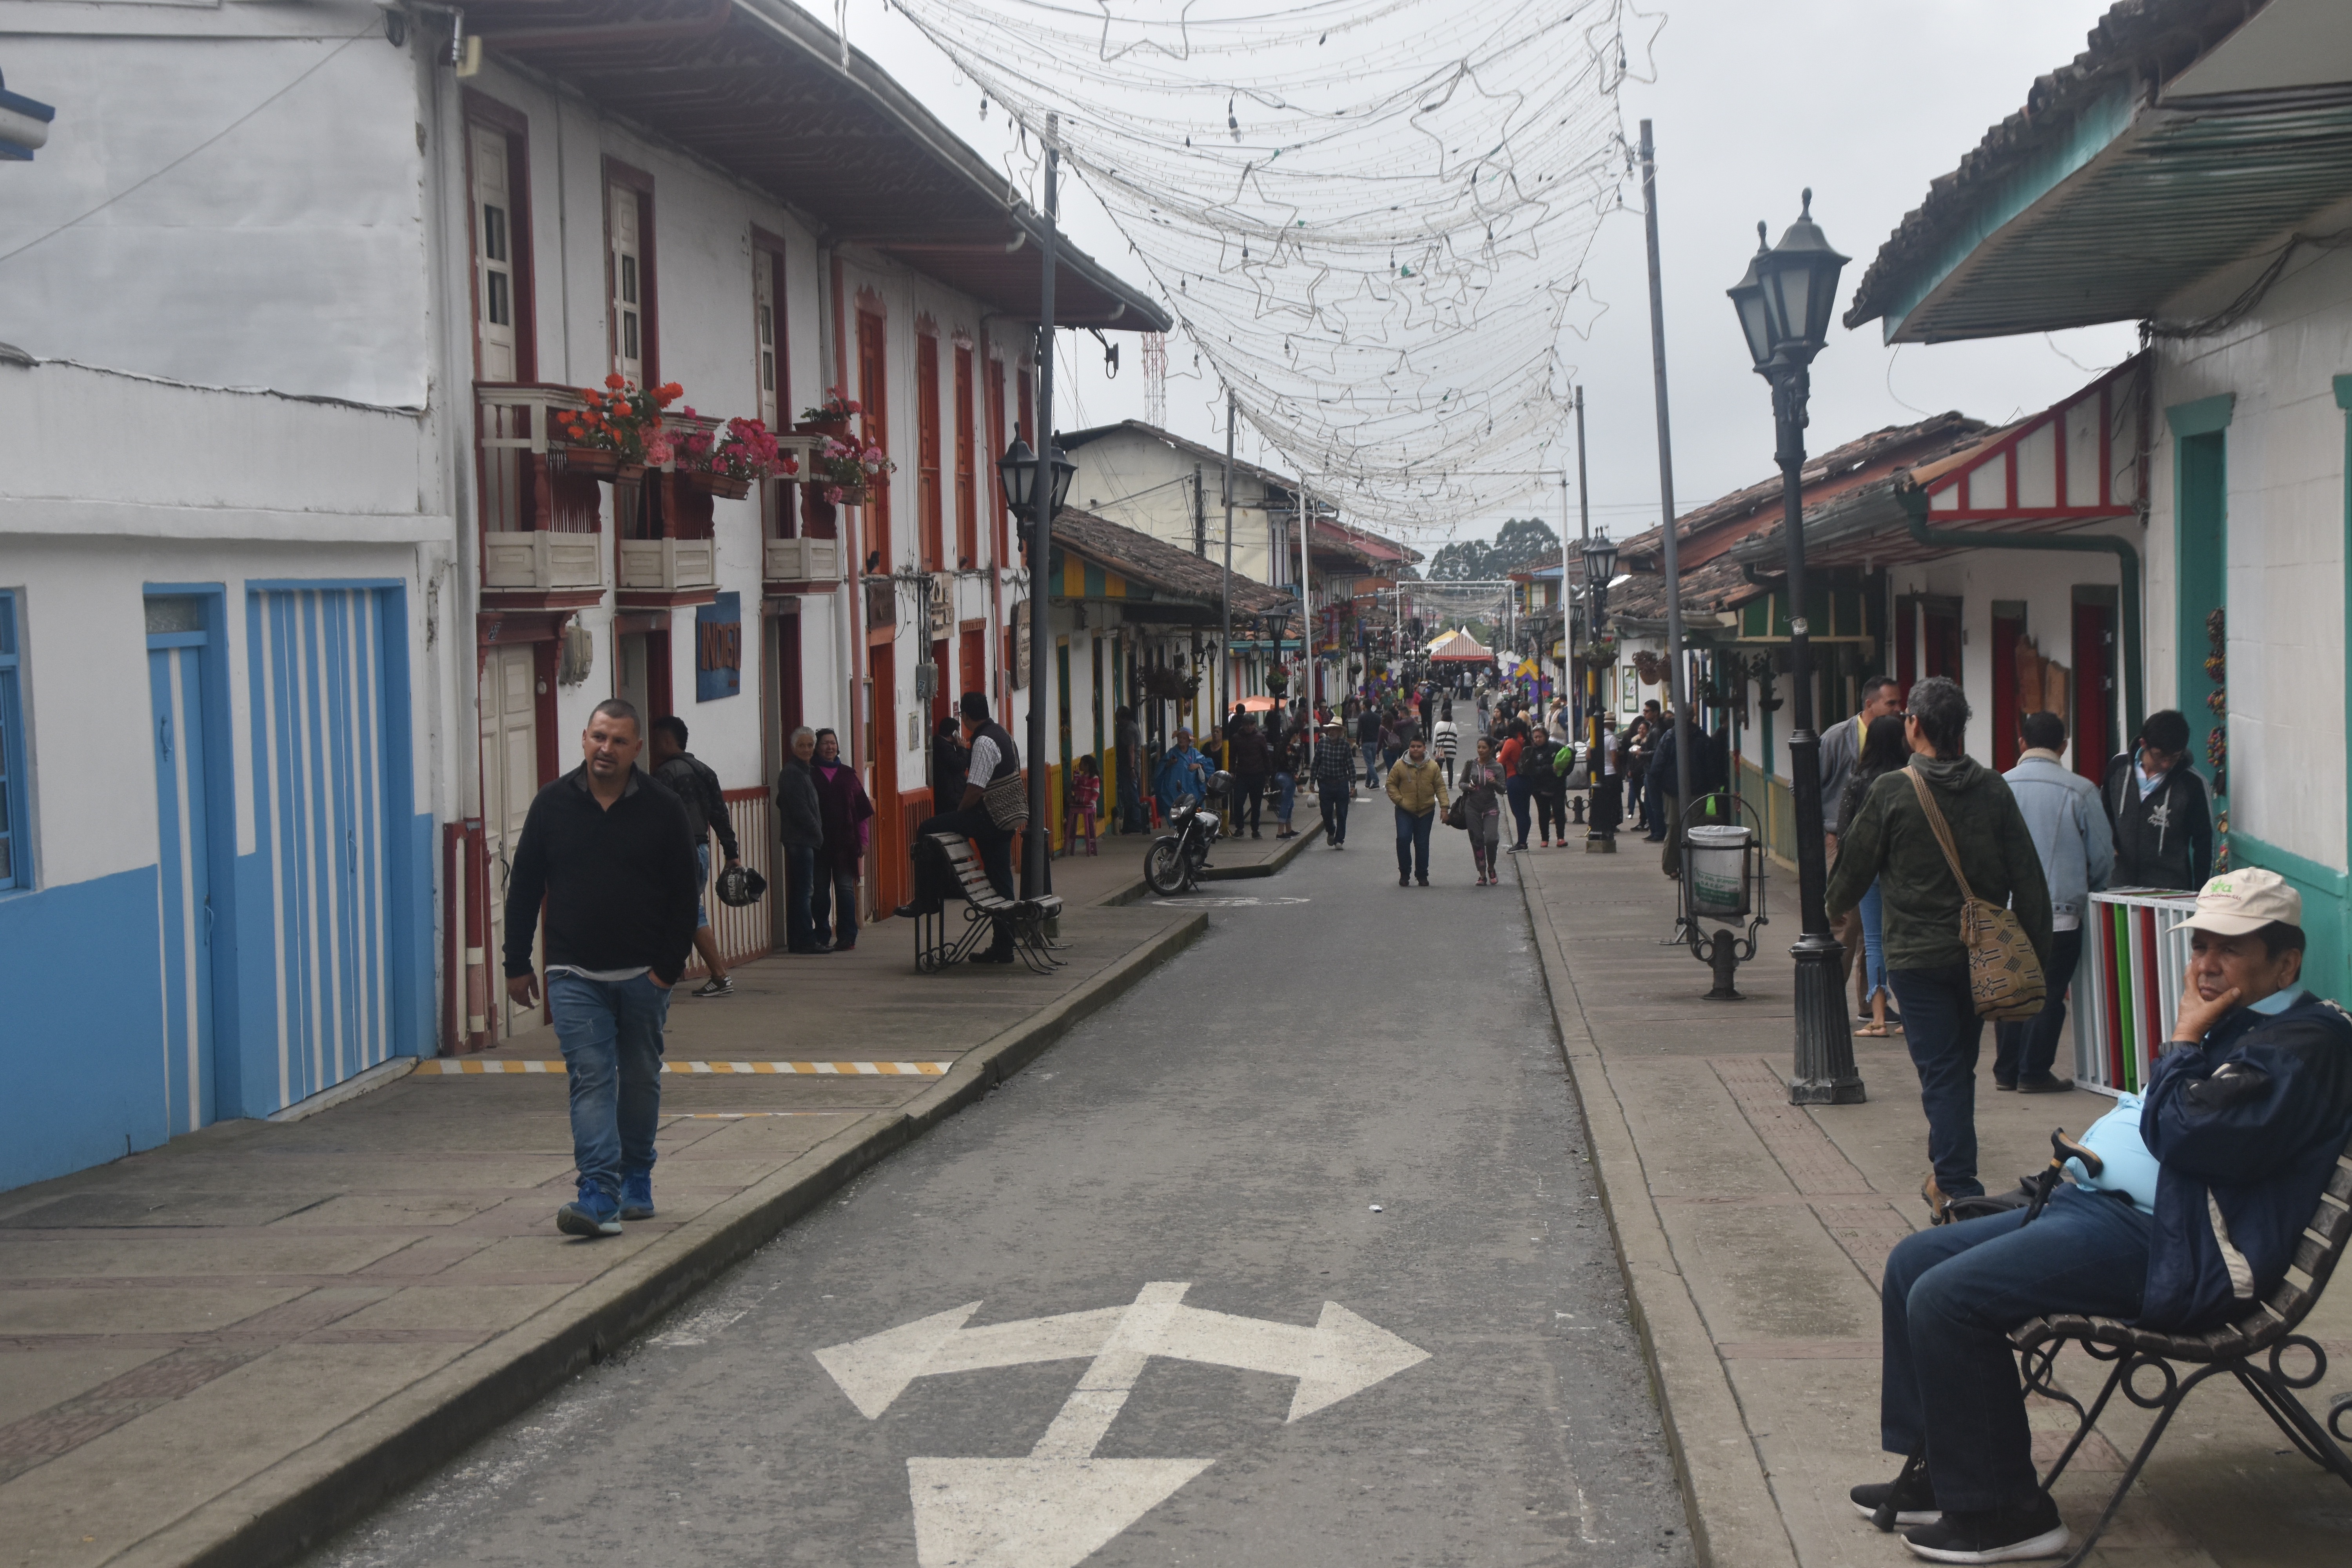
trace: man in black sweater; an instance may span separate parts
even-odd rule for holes
[[[560,1231],[590,1237],[620,1234],[623,1220],[654,1215],[650,1178],[659,1104],[663,1032],[672,986],[683,973],[694,935],[699,887],[687,811],[675,794],[635,767],[645,737],[634,705],[612,699],[594,709],[583,737],[583,765],[541,789],[529,810],[509,870],[503,959],[509,997],[521,1006],[538,1002],[530,950],[544,900],[547,997],[567,1071],[579,1196],[556,1215]]]

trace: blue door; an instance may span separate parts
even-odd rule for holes
[[[148,640],[159,824],[159,923],[164,990],[163,1075],[169,1131],[175,1134],[204,1127],[214,1116],[213,942],[215,932],[211,838],[206,785],[205,660],[210,656],[204,599],[191,596],[148,599]]]
[[[392,871],[398,827],[393,738],[405,718],[387,698],[385,639],[402,635],[381,590],[278,588],[252,593],[255,775],[259,848],[269,868],[272,990],[276,1026],[277,1105],[294,1104],[394,1055],[395,974]]]

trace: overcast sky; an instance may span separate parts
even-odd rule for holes
[[[1621,100],[1629,142],[1645,116],[1654,122],[1676,510],[1769,477],[1773,439],[1767,387],[1752,372],[1724,290],[1743,273],[1761,217],[1776,241],[1811,185],[1815,219],[1848,256],[1839,310],[1891,229],[1993,124],[2020,107],[2032,80],[2076,56],[2109,0],[1686,0],[1627,26],[1632,68],[1642,75],[1644,35],[1654,81],[1628,83]],[[1974,343],[1888,348],[1874,322],[1856,332],[1838,327],[1814,368],[1810,450],[1820,451],[1874,429],[1953,408],[1996,424],[2045,407],[2134,350],[2131,323]],[[1643,235],[1637,186],[1628,185],[1625,209],[1603,224],[1585,271],[1601,310],[1585,340],[1563,346],[1586,391],[1592,522],[1623,539],[1658,522],[1660,500]],[[1008,146],[1002,108],[981,120],[979,94],[933,47],[879,0],[847,0],[848,35],[977,149],[997,160]],[[1120,334],[1122,371],[1108,380],[1092,336],[1064,334],[1055,425],[1064,429],[1144,416],[1145,394],[1134,334]],[[1168,424],[1181,434],[1221,446],[1220,390],[1192,375],[1193,353],[1179,334],[1169,341]],[[1077,244],[1139,285],[1146,276],[1101,208],[1065,180],[1064,226]],[[1542,480],[1519,505],[1454,524],[1459,535],[1491,535],[1506,515],[1538,515],[1557,525],[1563,507],[1557,481]],[[1290,466],[1252,441],[1244,424],[1243,453],[1273,468]],[[798,0],[830,26],[837,11],[830,0]],[[1444,533],[1415,541],[1433,550]]]

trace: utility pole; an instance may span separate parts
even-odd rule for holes
[[[1584,407],[1581,385],[1575,387],[1574,404],[1577,433],[1577,489],[1580,510],[1580,555],[1591,538],[1589,489],[1587,480]],[[1597,716],[1592,712],[1596,673],[1588,665],[1579,695],[1582,711],[1581,725],[1588,733],[1588,745],[1597,747],[1599,741]],[[1588,581],[1585,603],[1585,624],[1588,644],[1597,641],[1598,623],[1595,610],[1594,585]]]
[[[1642,171],[1646,237],[1658,454],[1659,458],[1667,623],[1667,679],[1669,710],[1676,743],[1676,811],[1686,810],[1690,804],[1691,740],[1682,693],[1683,628],[1674,493],[1652,121],[1641,121],[1639,155]],[[1667,824],[1669,844],[1678,842],[1680,824]]]
[[[1230,692],[1232,682],[1232,609],[1233,538],[1234,502],[1234,456],[1237,397],[1229,388],[1223,482],[1224,515],[1223,561],[1222,592],[1222,637],[1220,666],[1225,692]]]
[[[1055,450],[1053,406],[1057,232],[1058,115],[1047,115],[1040,321],[1037,337],[1037,440],[1030,527],[1028,615],[1030,634],[1027,722],[1025,726],[1029,816],[1023,836],[1024,849],[1020,881],[1024,897],[1041,897],[1048,887],[1050,838],[1045,745],[1045,695],[1049,667],[1045,609],[1054,483],[1050,459]]]

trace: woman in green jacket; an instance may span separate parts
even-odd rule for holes
[[[1974,1075],[1983,1025],[1973,1005],[1960,929],[1964,898],[1912,781],[1920,779],[1948,828],[1969,893],[2014,911],[2042,963],[2048,964],[2052,927],[2050,900],[2037,849],[2006,781],[1967,756],[1963,748],[1969,708],[1958,684],[1938,676],[1920,681],[1910,694],[1905,731],[1913,753],[1907,766],[1876,779],[1849,826],[1825,890],[1825,906],[1833,918],[1855,907],[1875,879],[1881,891],[1885,973],[1904,1020],[1906,1043],[1919,1077],[1933,1170],[1921,1188],[1934,1223],[1943,1224],[1953,1199],[1980,1194],[1974,1122]]]

